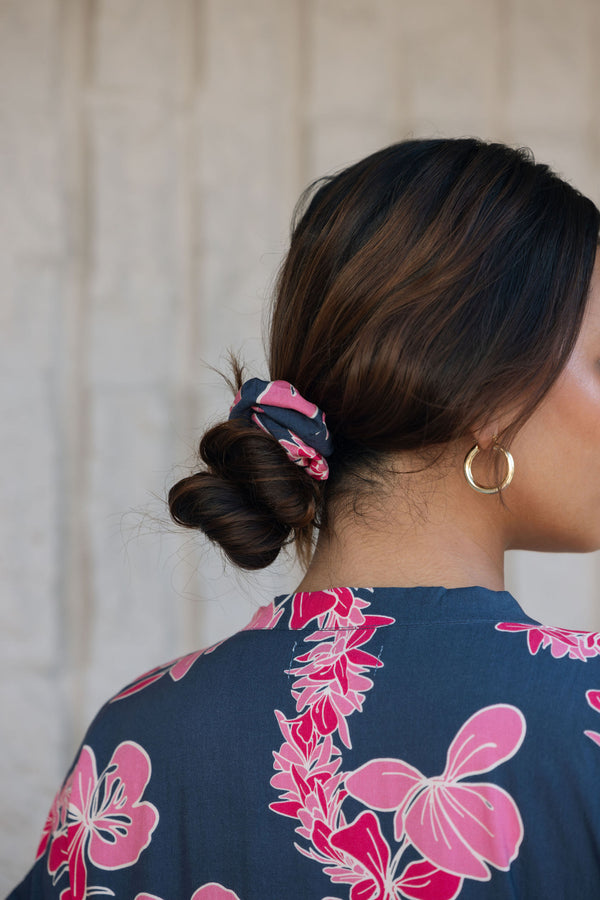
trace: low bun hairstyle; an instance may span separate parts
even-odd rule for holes
[[[177,483],[168,494],[171,514],[180,525],[203,530],[239,567],[254,569],[270,564],[285,543],[295,540],[305,562],[309,558],[313,526],[326,528],[329,501],[347,490],[356,497],[387,452],[439,449],[463,437],[497,410],[517,410],[501,439],[506,447],[552,386],[568,360],[580,330],[597,249],[600,215],[595,205],[545,165],[536,163],[530,151],[467,138],[404,141],[379,151],[311,187],[301,199],[295,215],[290,248],[278,277],[272,315],[269,352],[270,379],[290,381],[304,397],[324,410],[334,443],[329,481],[318,483],[290,460],[274,438],[250,424],[230,421],[210,429],[199,444],[203,470]],[[242,373],[235,365],[235,388],[240,388]]]
[[[168,499],[171,516],[179,525],[202,530],[210,540],[222,547],[229,559],[241,568],[252,570],[262,568],[275,561],[282,546],[294,539],[300,548],[309,547],[320,501],[320,486],[300,467],[291,461],[277,440],[250,422],[239,418],[215,425],[201,439],[199,453],[204,469],[180,481],[171,488]],[[237,389],[242,386],[241,371],[235,364]],[[300,555],[306,561],[306,551]]]

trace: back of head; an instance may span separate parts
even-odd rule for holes
[[[249,422],[229,421],[206,432],[199,449],[206,468],[173,486],[168,499],[172,516],[182,525],[202,528],[237,564],[249,569],[270,564],[284,544],[293,538],[307,554],[314,525],[324,527],[331,500],[345,492],[356,495],[387,452],[438,450],[461,438],[499,409],[516,411],[502,438],[505,446],[545,396],[567,362],[580,329],[596,253],[600,215],[594,204],[523,150],[472,139],[408,140],[381,150],[311,188],[300,202],[289,251],[280,273],[273,308],[269,359],[270,379],[290,382],[301,394],[325,412],[334,443],[328,482],[316,482],[289,458],[275,439]],[[236,388],[242,383],[241,370],[236,369]]]

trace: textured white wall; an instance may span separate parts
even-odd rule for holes
[[[283,249],[294,200],[308,180],[403,136],[472,134],[530,146],[598,202],[600,198],[600,5],[594,0],[273,0],[0,0],[0,370],[2,505],[0,524],[0,797],[0,889],[8,889],[29,865],[47,808],[92,713],[109,694],[144,669],[243,626],[258,601],[294,586],[294,574],[284,567],[253,579],[225,572],[218,556],[200,549],[196,539],[164,530],[161,497],[186,468],[205,421],[224,414],[230,398],[204,362],[219,365],[228,346],[240,347],[258,375],[264,374],[260,341],[263,304]],[[531,614],[574,627],[600,627],[598,557],[512,555],[508,583]]]

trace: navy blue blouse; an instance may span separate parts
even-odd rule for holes
[[[421,900],[600,897],[600,634],[541,626],[525,615],[510,594],[480,588],[339,588],[280,597],[257,612],[248,628],[216,646],[153,669],[112,698],[99,712],[50,811],[33,869],[9,897],[71,900],[104,895],[133,900]]]

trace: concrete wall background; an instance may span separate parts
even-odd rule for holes
[[[551,163],[598,203],[600,199],[600,5],[594,0],[268,0],[0,0],[0,373],[2,504],[0,523],[0,797],[0,889],[8,889],[29,866],[49,804],[91,716],[106,696],[148,667],[223,636],[246,623],[256,603],[294,587],[294,572],[285,564],[255,579],[229,572],[192,537],[168,531],[161,498],[186,468],[205,422],[227,410],[229,395],[203,362],[220,365],[227,347],[241,348],[256,375],[264,375],[260,340],[262,307],[286,242],[292,205],[308,180],[394,140],[412,136],[473,134],[532,147],[538,159]],[[508,584],[531,614],[565,626],[600,629],[598,556],[511,555]]]

